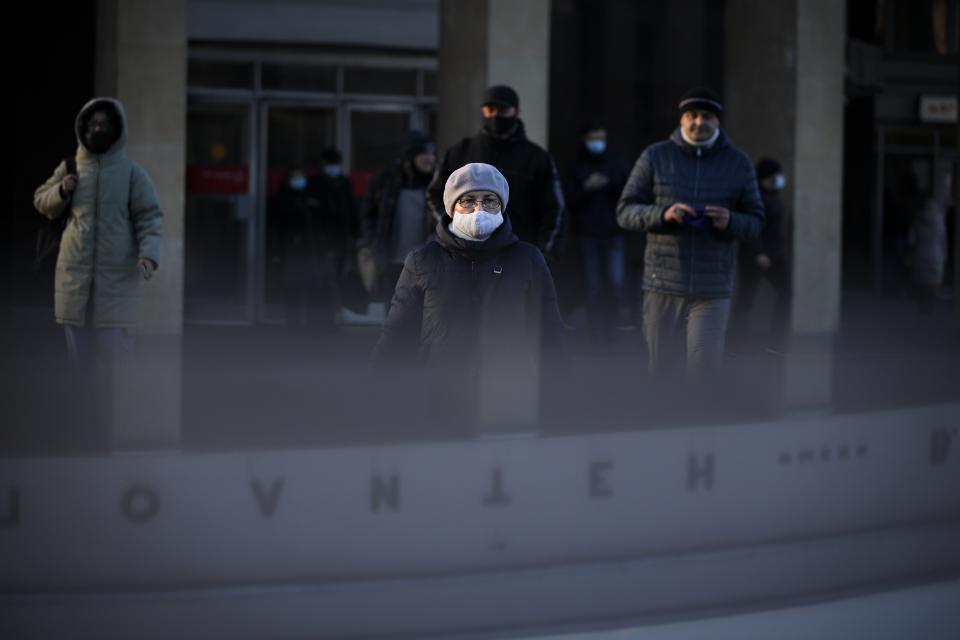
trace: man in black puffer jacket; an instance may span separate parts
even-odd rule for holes
[[[473,136],[462,140],[447,151],[428,190],[428,205],[436,222],[441,222],[445,215],[443,207],[443,194],[446,181],[452,172],[469,163],[485,163],[495,166],[509,182],[511,200],[510,219],[515,234],[522,240],[535,245],[548,257],[554,255],[562,221],[563,198],[553,160],[547,151],[527,139],[523,123],[519,117],[519,97],[511,87],[499,85],[488,88],[484,95],[481,111],[484,120],[482,130]]]
[[[753,166],[747,155],[732,145],[718,125],[723,106],[715,94],[705,89],[688,90],[679,103],[680,125],[667,140],[649,146],[637,160],[617,205],[617,221],[624,229],[647,232],[644,268],[644,331],[649,350],[651,373],[661,373],[684,362],[684,342],[687,368],[696,371],[715,370],[722,362],[735,270],[737,241],[749,241],[759,236],[765,217]]]

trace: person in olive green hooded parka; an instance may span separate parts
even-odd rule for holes
[[[127,122],[122,103],[112,98],[94,98],[82,108],[74,123],[78,144],[76,155],[77,175],[69,176],[66,162],[61,162],[51,177],[35,191],[34,204],[39,213],[52,219],[68,214],[57,259],[54,292],[55,319],[60,324],[73,327],[120,328],[132,326],[137,320],[144,279],[149,279],[159,263],[160,232],[163,215],[153,186],[145,170],[125,156]],[[98,141],[94,134],[106,114],[116,130]]]

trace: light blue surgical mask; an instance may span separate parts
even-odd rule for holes
[[[305,188],[307,184],[307,180],[305,176],[301,175],[296,175],[291,177],[288,184],[291,189],[297,191],[301,191]]]
[[[598,155],[604,153],[606,146],[606,140],[593,139],[585,141],[585,145],[588,150],[592,153]]]
[[[326,175],[332,178],[338,177],[342,175],[342,167],[338,164],[326,164],[323,168]]]
[[[786,181],[785,177],[781,174],[777,174],[774,178],[773,186],[776,190],[780,190],[784,189],[786,185]]]

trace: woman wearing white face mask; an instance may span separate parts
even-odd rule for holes
[[[437,224],[435,238],[407,255],[375,353],[378,360],[417,353],[420,360],[436,364],[447,364],[462,368],[506,360],[536,362],[543,347],[560,346],[562,327],[553,280],[541,253],[535,246],[518,240],[506,215],[510,191],[506,179],[493,165],[474,162],[452,172],[445,185],[443,200],[448,217]]]

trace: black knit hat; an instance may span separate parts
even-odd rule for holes
[[[519,99],[518,95],[514,89],[505,85],[494,85],[485,90],[483,97],[482,105],[495,105],[509,107],[519,108]]]
[[[723,111],[723,106],[718,96],[712,91],[706,88],[699,87],[686,91],[677,106],[681,115],[687,111],[696,109],[711,112],[719,118]]]
[[[767,177],[777,174],[781,171],[781,165],[775,160],[764,157],[759,160],[756,165],[756,171],[758,180],[762,180]]]
[[[434,145],[430,138],[421,132],[416,130],[409,130],[404,154],[405,158],[411,159],[427,151],[435,151]]]
[[[324,164],[339,164],[342,160],[342,154],[336,147],[328,147],[321,151],[321,159]]]

